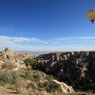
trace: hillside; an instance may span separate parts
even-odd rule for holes
[[[0,51],[0,89],[2,89],[2,91],[0,91],[0,95],[2,94],[3,95],[66,95],[64,94],[73,95],[94,95],[95,91],[95,53],[94,51],[90,51],[72,52],[59,52],[44,54],[36,56],[37,55],[32,55],[24,53],[14,52],[16,51],[11,51],[10,49],[6,48],[4,51]],[[36,60],[35,62],[32,60]]]
[[[30,66],[25,65],[25,60],[27,59],[32,60],[38,56],[28,54],[20,53],[9,50],[11,49],[6,48],[5,50],[0,52],[0,90],[1,88],[0,93],[0,95],[58,95],[69,94],[73,94],[71,93],[75,94],[75,92],[72,87],[62,82],[60,82],[56,80],[55,79],[52,75],[46,75],[45,73],[38,70],[35,70]],[[29,67],[31,68],[29,70],[28,66]]]
[[[35,56],[36,55],[32,55],[25,53],[21,53],[13,51],[12,51],[8,48],[7,47],[4,51],[0,51],[0,66],[3,64],[1,63],[6,64],[7,63],[8,64],[12,63],[14,65],[14,69],[25,68],[26,68],[24,62],[23,63],[24,59],[29,58],[34,58]],[[11,64],[11,66],[12,66],[12,65]]]
[[[70,85],[72,85],[75,89],[80,90],[86,91],[93,90],[91,91],[95,92],[95,51],[82,51],[78,52],[58,52],[46,54],[41,55],[37,57],[38,62],[37,67],[38,69],[43,71],[47,73],[47,74],[51,74],[58,78],[59,80],[69,84]]]

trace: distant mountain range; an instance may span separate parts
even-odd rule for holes
[[[42,54],[51,53],[48,51],[16,51],[22,53],[26,53],[34,55],[38,55]]]

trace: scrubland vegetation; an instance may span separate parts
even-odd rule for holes
[[[15,93],[17,94],[24,95],[49,95],[47,94],[52,95],[57,95],[59,92],[61,95],[61,90],[59,85],[54,83],[53,83],[52,79],[53,81],[53,77],[51,74],[51,77],[40,71],[32,70],[22,70],[16,71],[4,70],[0,70],[0,86],[4,86],[4,88],[7,84],[7,88],[14,89],[15,89]]]
[[[12,51],[6,51],[10,54],[11,52],[13,56],[5,55],[8,53],[4,52],[4,53],[0,58],[0,87],[4,87],[5,91],[8,90],[8,91],[7,95],[63,95],[67,90],[68,95],[72,94],[68,92],[72,91],[71,92],[73,93],[74,92],[80,91],[79,95],[82,95],[81,90],[83,93],[83,95],[93,95],[92,93],[95,93],[95,72],[94,68],[95,66],[94,61],[95,63],[94,57],[92,56],[93,54],[85,56],[85,54],[77,53],[79,54],[74,55],[66,53],[52,53],[44,55],[40,55],[40,56],[34,58],[29,55],[23,57],[20,56],[20,59],[18,55],[21,55],[23,56],[23,54],[16,53]],[[65,87],[65,82],[68,85],[66,86]],[[54,82],[55,79],[58,82]],[[90,91],[91,93],[92,94],[88,94]],[[83,58],[81,57],[80,59],[80,56],[83,56]],[[24,68],[20,66],[22,66],[23,64]],[[71,86],[73,87],[70,88],[70,85]],[[77,92],[75,95],[78,94]],[[74,91],[73,89],[74,87]],[[68,88],[69,87],[69,90]],[[85,93],[86,92],[88,93]]]

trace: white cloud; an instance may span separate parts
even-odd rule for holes
[[[91,39],[95,39],[95,36],[92,36],[88,37],[67,37],[59,38],[48,40],[49,41],[57,41],[70,40],[76,40],[74,39],[79,40],[83,40],[83,39],[87,40]]]
[[[81,43],[86,42],[95,42],[95,36],[90,36],[88,37],[66,37],[53,39],[47,40],[49,42],[55,43],[55,44],[63,42],[83,42]]]
[[[31,38],[19,37],[14,37],[4,36],[0,36],[0,41],[8,41],[16,43],[27,41],[30,42],[35,42],[42,43],[46,44],[47,42],[41,40],[33,37]]]
[[[11,29],[0,27],[0,31],[14,31],[14,29]]]
[[[48,40],[44,41],[34,37],[30,38],[20,37],[14,37],[4,36],[0,36],[0,50],[2,50],[7,47],[13,50],[17,50],[18,51],[22,50],[35,51],[69,51],[84,50],[94,50],[95,45],[93,43],[93,46],[88,45],[86,44],[87,45],[77,44],[78,43],[74,44],[73,43],[71,44],[63,44],[65,43],[60,44],[60,41],[58,39],[50,41],[51,40]],[[42,46],[38,45],[34,46],[36,45],[27,45],[21,44],[18,42],[25,42],[26,40],[26,43],[29,42],[33,43],[32,42],[44,44]],[[86,41],[87,40],[92,40],[92,42],[95,38],[93,37],[83,37],[81,38],[80,36],[80,39],[82,39]],[[73,38],[64,38],[68,40],[65,41],[70,41],[68,42],[73,41],[75,41],[70,39],[76,39],[76,36],[75,38],[71,37]],[[80,40],[74,40],[77,42],[79,41],[80,43]],[[54,44],[59,44],[55,46],[54,45]],[[61,38],[60,40],[62,40]],[[47,43],[47,47],[46,45]]]

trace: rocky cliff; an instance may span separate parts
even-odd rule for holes
[[[43,71],[49,74],[53,74],[55,76],[61,81],[62,81],[66,82],[70,84],[76,88],[82,88],[82,89],[86,90],[86,88],[95,89],[95,51],[82,51],[80,52],[58,52],[46,54],[41,55],[37,57],[38,62],[37,67],[38,69]],[[82,87],[81,87],[81,83],[84,86]],[[77,85],[79,85],[80,83],[80,86]],[[89,83],[89,87],[88,85]]]
[[[0,52],[0,90],[1,88],[0,93],[0,95],[2,94],[3,95],[31,95],[29,94],[34,95],[57,95],[70,94],[68,95],[72,94],[76,94],[76,93],[71,86],[68,85],[63,82],[60,82],[54,79],[53,76],[49,75],[46,75],[46,74],[42,72],[37,70],[29,69],[27,71],[27,66],[25,66],[24,61],[25,63],[25,59],[29,59],[33,60],[33,58],[37,58],[33,55],[25,54],[12,51],[10,49],[6,48],[5,50]]]

